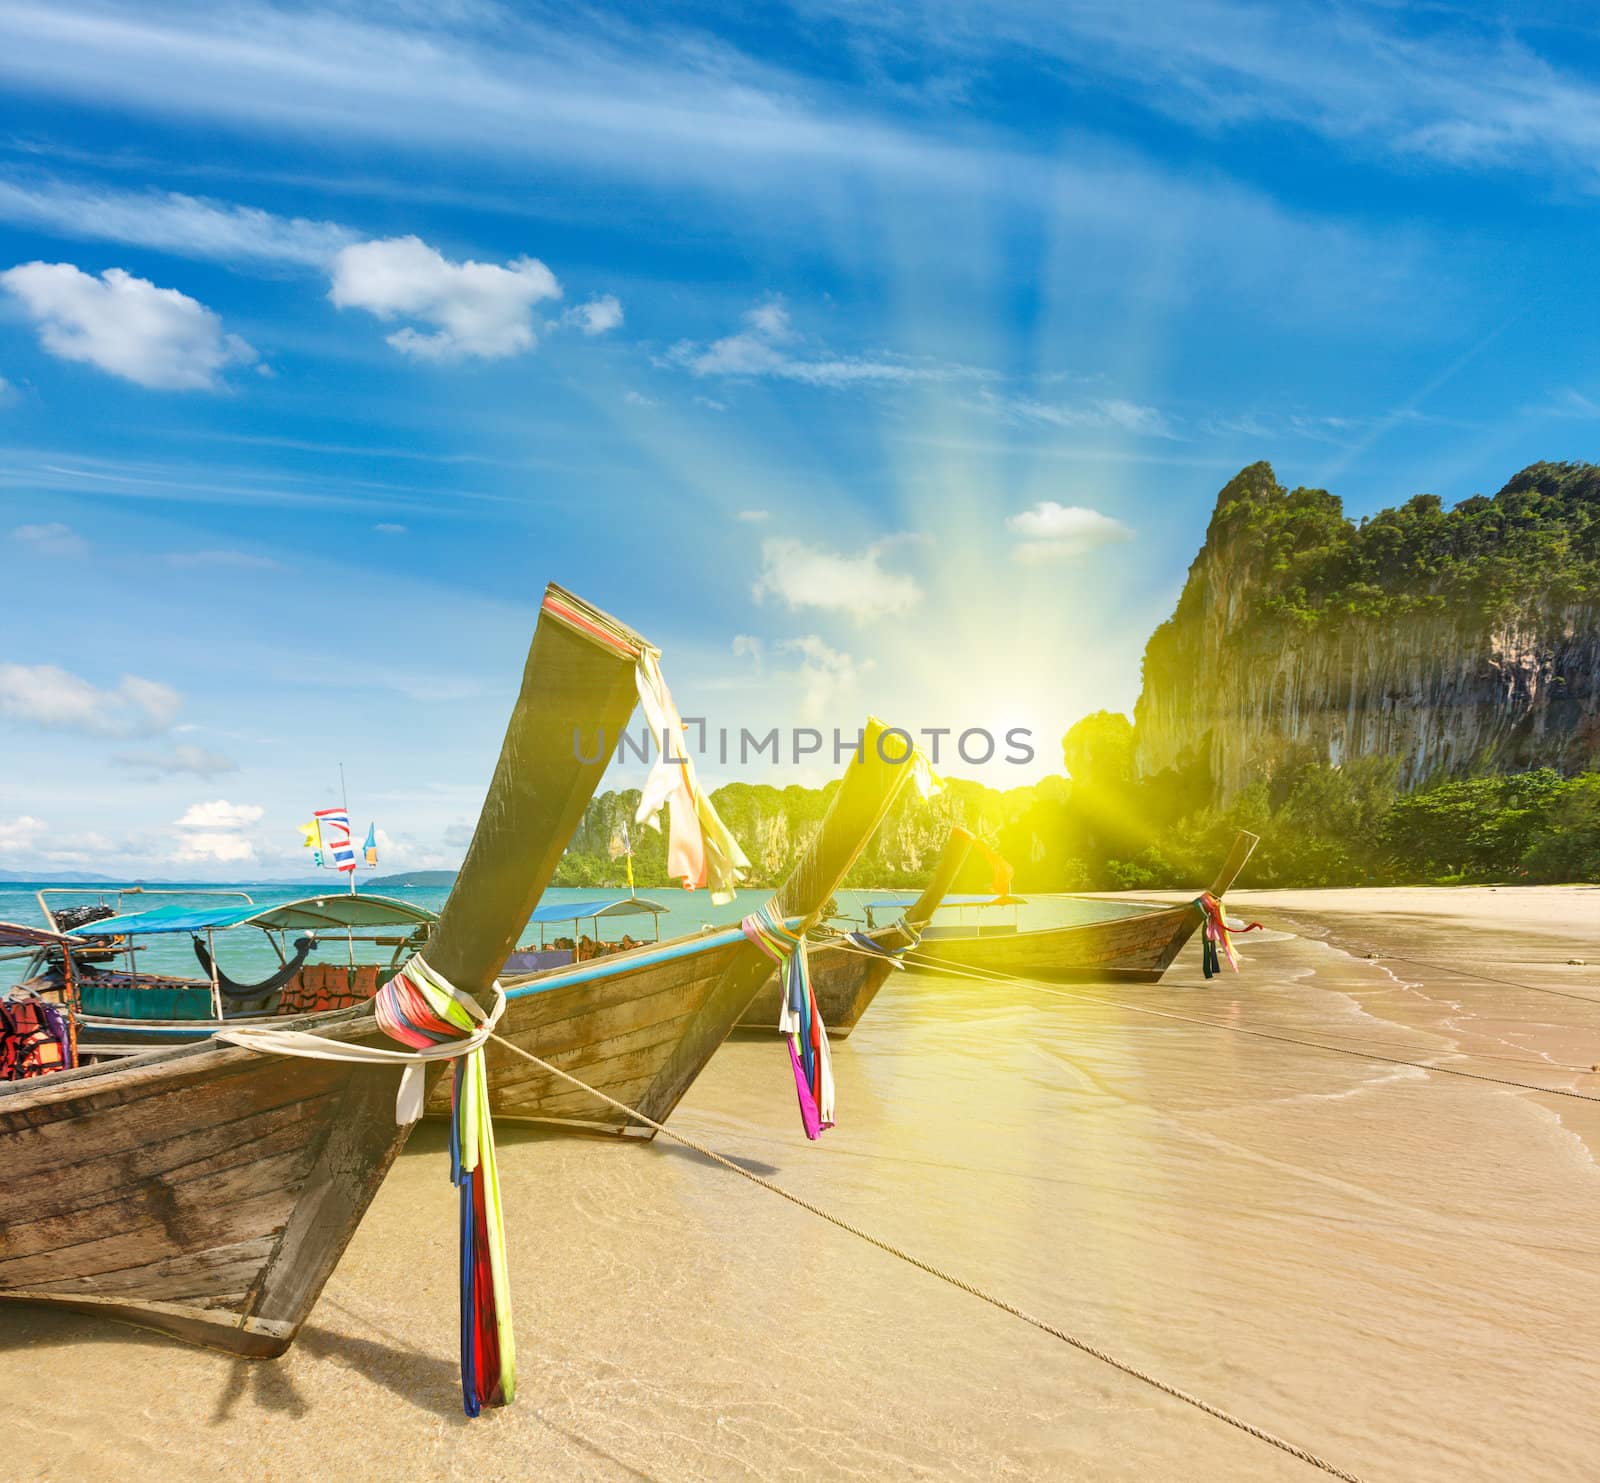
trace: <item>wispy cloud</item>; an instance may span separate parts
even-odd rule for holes
[[[277,570],[282,564],[270,556],[229,548],[170,553],[166,559],[170,565],[183,568],[257,570]]]
[[[771,595],[792,610],[813,609],[844,614],[858,621],[907,613],[921,601],[922,589],[912,576],[884,568],[883,556],[893,542],[880,542],[853,553],[835,552],[794,539],[776,538],[762,542],[762,571],[751,592],[757,603]]]
[[[357,239],[350,229],[331,222],[283,217],[255,208],[170,192],[123,190],[48,177],[0,177],[0,220],[75,241],[108,241],[154,249],[178,255],[219,261],[234,266],[279,264],[302,268],[326,268],[340,248]]]
[[[88,553],[88,543],[70,527],[60,522],[39,523],[16,526],[11,533],[12,539],[35,555],[54,558],[80,558]]]
[[[112,267],[96,278],[70,264],[35,261],[0,273],[0,285],[17,300],[37,328],[41,348],[60,359],[92,365],[103,371],[152,389],[203,390],[216,389],[226,368],[256,361],[256,351],[239,336],[224,332],[220,317],[191,297]]]
[[[697,377],[769,378],[834,389],[873,384],[887,385],[983,379],[990,373],[972,367],[883,355],[839,355],[805,346],[781,303],[769,301],[747,311],[741,331],[705,345],[689,341],[678,342],[668,354],[667,362],[684,367]]]
[[[120,754],[112,758],[114,762],[130,771],[152,777],[191,776],[209,778],[237,771],[238,763],[227,755],[190,744],[182,744],[165,751]]]
[[[47,833],[49,827],[45,821],[30,815],[20,815],[8,820],[0,819],[0,854],[14,853],[33,848]]]
[[[940,25],[928,26],[922,12],[891,4],[847,5],[835,0],[800,0],[804,10],[826,12],[856,33],[893,48],[902,72],[962,64],[980,68],[1003,52],[1049,66],[1068,65],[1078,87],[1096,82],[1208,134],[1255,124],[1289,124],[1333,142],[1413,163],[1420,158],[1459,168],[1536,166],[1593,181],[1600,144],[1600,86],[1555,48],[1540,51],[1538,41],[1560,34],[1531,11],[1451,7],[1431,12],[1370,0],[1330,7],[1306,0],[1264,6],[1251,0],[1160,0],[1136,7],[1081,0],[1047,5],[959,0],[940,6]]]
[[[1175,440],[1180,437],[1168,417],[1157,408],[1118,398],[1098,398],[1078,403],[1054,403],[1023,395],[1006,395],[986,390],[980,394],[982,405],[1013,424],[1046,425],[1065,429],[1120,432],[1147,437]]]
[[[777,653],[799,659],[793,677],[799,688],[799,707],[801,715],[810,721],[825,718],[857,691],[861,677],[876,667],[873,659],[858,660],[848,653],[834,648],[815,634],[781,641],[774,646]]]
[[[1103,546],[1133,540],[1134,532],[1122,522],[1093,509],[1081,506],[1065,506],[1053,501],[1042,501],[1028,510],[1008,517],[1005,523],[1008,531],[1019,538],[1012,549],[1016,560],[1031,564],[1062,560],[1083,555]]]
[[[42,728],[114,736],[159,732],[170,728],[181,706],[181,695],[169,685],[133,675],[124,675],[114,688],[101,688],[68,671],[52,665],[31,666],[0,662],[0,716]]]

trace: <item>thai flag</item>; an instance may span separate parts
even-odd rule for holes
[[[331,867],[342,872],[353,872],[357,866],[356,850],[352,839],[348,811],[343,807],[316,811],[315,817],[318,824],[326,856],[331,862]]]

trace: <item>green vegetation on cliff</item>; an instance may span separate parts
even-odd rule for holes
[[[1268,464],[1244,468],[1220,493],[1207,535],[1173,617],[1155,632],[1146,651],[1139,736],[1125,716],[1103,712],[1082,719],[1062,739],[1065,775],[1004,791],[958,781],[933,800],[902,799],[848,880],[852,886],[909,886],[923,879],[953,822],[964,824],[1007,855],[1021,891],[1193,888],[1206,884],[1241,826],[1264,838],[1244,878],[1255,885],[1306,886],[1469,879],[1600,879],[1600,773],[1594,772],[1599,639],[1590,622],[1600,607],[1600,466],[1538,463],[1519,473],[1493,497],[1474,496],[1447,510],[1429,493],[1355,523],[1328,491],[1280,486]],[[774,886],[784,878],[824,812],[831,791],[734,783],[713,796],[753,863],[750,885]],[[638,793],[609,793],[594,801],[556,879],[559,885],[621,884],[624,875],[606,847],[637,806]],[[665,845],[660,834],[633,828],[638,884],[664,885]],[[986,870],[975,860],[956,889],[982,890]],[[1483,635],[1510,623],[1515,642]],[[1231,767],[1231,787],[1219,788],[1219,761]]]
[[[965,824],[996,845],[1014,866],[1019,892],[1199,888],[1208,883],[1240,827],[1259,833],[1263,840],[1243,879],[1246,885],[1297,887],[1457,881],[1600,881],[1600,772],[1565,778],[1552,769],[1448,782],[1410,795],[1396,792],[1391,763],[1364,760],[1337,769],[1308,759],[1290,760],[1269,783],[1254,784],[1223,808],[1178,774],[1136,780],[1128,764],[1133,729],[1125,717],[1101,712],[1077,724],[1063,741],[1074,774],[1003,792],[958,780],[933,800],[903,800],[847,881],[853,888],[920,885],[953,822]],[[771,887],[782,880],[825,809],[832,791],[738,784],[712,794],[754,863],[749,885]],[[638,793],[607,793],[594,800],[555,878],[560,886],[623,886],[625,868],[606,851],[614,830],[637,807]],[[631,826],[638,887],[665,887],[665,840],[653,831]],[[956,890],[985,890],[988,867],[975,859]]]
[[[1345,517],[1340,498],[1320,489],[1279,486],[1270,465],[1259,462],[1241,471],[1221,492],[1207,534],[1207,547],[1226,548],[1252,617],[1307,626],[1349,617],[1392,619],[1424,610],[1471,612],[1491,622],[1516,606],[1533,601],[1557,605],[1590,597],[1600,588],[1600,468],[1590,464],[1536,464],[1522,471],[1490,499],[1477,494],[1446,510],[1437,495],[1419,493],[1402,505],[1356,522]],[[1182,625],[1188,614],[1182,604],[1164,629]],[[1159,657],[1161,629],[1150,645]]]

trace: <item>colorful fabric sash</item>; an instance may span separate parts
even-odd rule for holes
[[[640,701],[660,754],[645,782],[635,821],[660,831],[660,813],[664,804],[671,801],[667,871],[668,877],[681,877],[685,890],[710,887],[713,903],[724,906],[734,900],[734,892],[750,862],[702,789],[683,739],[684,726],[653,653],[640,654],[635,677]]]
[[[483,1049],[506,1004],[500,984],[493,984],[494,1003],[487,1015],[467,993],[455,989],[417,954],[372,999],[378,1024],[388,1036],[412,1048],[406,1052],[329,1039],[311,1032],[254,1027],[217,1031],[215,1038],[261,1052],[362,1064],[401,1066],[403,1071],[396,1103],[396,1122],[406,1126],[422,1116],[426,1064],[436,1060],[455,1060],[450,1139],[452,1181],[460,1191],[461,1360],[464,1410],[476,1417],[483,1407],[511,1404],[515,1393],[515,1353],[501,1201]]]
[[[790,931],[772,900],[741,922],[742,933],[775,963],[783,990],[778,1029],[786,1036],[802,1121],[808,1139],[814,1141],[827,1129],[833,1126],[834,1084],[827,1035],[810,980],[805,934]]]
[[[464,1408],[468,1416],[477,1416],[483,1406],[509,1405],[515,1392],[515,1352],[501,1201],[484,1053],[481,1047],[454,1061],[450,1134],[451,1178],[460,1193],[461,1370]],[[465,999],[416,956],[375,995],[374,1010],[379,1024],[390,1037],[418,1050],[456,1042],[476,1028]]]
[[[1014,868],[999,852],[980,839],[974,837],[973,846],[985,859],[991,870],[991,890],[997,902],[1010,897],[1014,878]]]
[[[881,943],[868,934],[854,931],[845,934],[845,939],[856,948],[888,959],[891,966],[904,971],[906,965],[899,958],[920,943],[920,935],[902,921],[899,928],[910,935],[910,941],[894,947]]]
[[[1193,903],[1202,913],[1204,920],[1202,930],[1202,968],[1204,977],[1208,980],[1221,972],[1221,957],[1225,956],[1232,970],[1238,973],[1239,957],[1232,944],[1230,933],[1239,934],[1255,930],[1264,930],[1258,921],[1244,926],[1229,928],[1220,900],[1208,892],[1203,892]]]

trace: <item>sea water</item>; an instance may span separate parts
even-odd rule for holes
[[[264,909],[318,894],[339,894],[344,882],[332,879],[320,892],[315,885],[251,883],[153,886],[143,893],[122,896],[119,907],[129,913],[174,904],[202,909],[208,905],[230,906],[248,901]],[[1027,898],[1021,906],[987,909],[965,906],[943,910],[936,919],[940,925],[1041,927],[1094,920],[1125,913],[1130,904],[1049,895]],[[741,890],[729,905],[715,905],[708,892],[666,887],[641,891],[638,895],[667,909],[655,921],[662,939],[734,924],[770,899],[771,890]],[[48,925],[37,894],[42,888],[50,908],[100,903],[118,909],[118,886],[0,882],[0,920],[37,926]],[[280,964],[274,945],[261,930],[246,926],[216,934],[216,958],[224,974],[239,982],[272,973]],[[139,938],[138,966],[142,971],[185,976],[201,974],[189,934],[174,933]],[[578,922],[576,932],[615,942],[625,934],[649,941],[657,931],[649,915],[634,915]],[[865,925],[867,904],[906,892],[840,891],[836,925],[855,929]],[[385,895],[432,912],[443,909],[450,887],[418,887],[363,894]],[[553,888],[545,892],[541,906],[611,899],[626,893],[604,888]],[[343,932],[323,931],[311,961],[347,961],[349,951]],[[26,971],[28,954],[0,959],[0,990],[16,983]],[[387,962],[393,948],[358,942],[356,961]],[[572,922],[546,924],[546,940],[574,935]],[[358,928],[358,936],[398,936],[405,928]],[[540,931],[533,927],[518,935],[520,945],[538,945]],[[872,914],[878,926],[895,919],[893,908]]]

